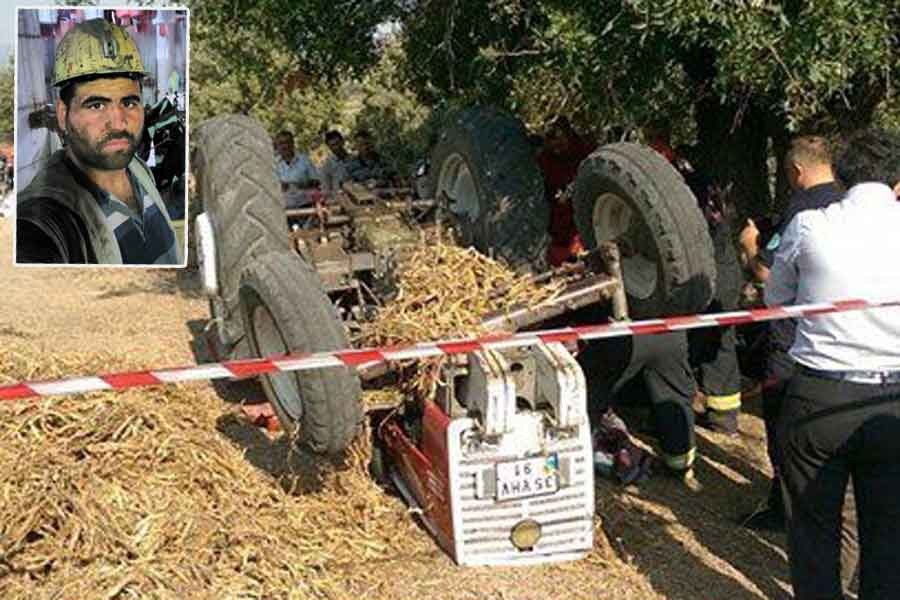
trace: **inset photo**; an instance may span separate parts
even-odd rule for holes
[[[189,227],[185,226],[187,198],[186,189],[189,15],[187,9],[72,7],[17,9],[15,152],[16,228],[14,257],[16,264],[57,264],[184,267]]]

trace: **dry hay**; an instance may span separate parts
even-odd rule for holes
[[[204,384],[130,390],[118,394],[98,393],[7,404],[0,411],[0,468],[5,475],[0,486],[0,598],[235,598],[342,597],[342,575],[360,562],[389,562],[439,554],[434,542],[418,528],[402,503],[376,486],[367,473],[372,439],[361,435],[340,466],[292,449],[284,438],[276,440],[245,424]],[[537,288],[479,253],[439,244],[424,250],[401,276],[401,293],[367,332],[369,344],[389,344],[476,333],[483,314],[550,296],[554,288]],[[146,368],[131,358],[96,352],[49,356],[27,347],[0,349],[0,383],[100,372]],[[397,398],[396,389],[367,394],[366,403],[382,404]],[[378,573],[356,570],[353,577],[377,581]]]
[[[439,242],[419,248],[398,273],[397,281],[398,293],[391,301],[381,308],[373,321],[363,324],[358,343],[369,346],[382,346],[482,334],[481,320],[490,313],[505,312],[522,305],[533,305],[550,299],[561,291],[562,284],[536,285],[526,276],[518,275],[503,264],[480,253],[473,248],[464,249],[460,247]]]
[[[346,598],[349,590],[383,586],[383,572],[404,572],[407,562],[433,562],[441,553],[400,501],[377,487],[366,472],[372,444],[367,434],[356,441],[343,464],[330,464],[318,457],[293,450],[284,438],[270,439],[265,433],[242,422],[206,384],[191,384],[9,403],[0,407],[0,468],[4,474],[0,489],[0,598]],[[418,340],[423,324],[434,338],[478,332],[477,322],[485,312],[506,309],[524,299],[545,298],[554,291],[527,285],[497,264],[471,251],[436,246],[438,257],[430,266],[408,270],[409,284],[392,309],[401,325],[382,324],[380,344]],[[147,368],[133,357],[86,352],[48,356],[28,345],[0,346],[0,383],[103,372]],[[382,404],[397,396],[396,389],[367,395],[366,403]],[[417,304],[423,311],[413,319],[411,312]],[[512,290],[502,299],[496,291]]]
[[[342,466],[329,464],[321,458],[290,450],[284,439],[274,440],[237,419],[205,385],[137,389],[120,394],[92,394],[8,404],[0,410],[0,468],[4,475],[0,490],[0,598],[341,598],[342,574],[362,560],[389,561],[436,553],[433,542],[417,528],[401,503],[378,488],[367,475],[370,439],[358,439]],[[61,359],[0,348],[0,383],[66,374],[103,372],[111,362],[133,369],[123,358],[100,354],[85,354]]]
[[[486,333],[481,323],[486,316],[497,313],[507,313],[515,308],[534,305],[553,299],[565,285],[560,280],[538,286],[527,276],[516,274],[505,265],[471,248],[466,249],[439,241],[419,248],[397,273],[397,294],[391,301],[380,307],[374,319],[362,324],[356,345],[384,347],[432,340],[474,336]],[[404,388],[419,395],[430,396],[438,383],[438,371],[443,358],[416,362],[413,374],[404,373]]]

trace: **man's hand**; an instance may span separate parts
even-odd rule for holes
[[[749,271],[757,282],[764,283],[768,280],[769,270],[767,266],[758,259],[759,255],[759,231],[752,219],[748,219],[739,236],[740,260],[743,267]]]
[[[755,259],[759,251],[758,240],[759,242],[759,231],[752,219],[748,219],[739,236],[739,242],[740,248],[747,259]]]

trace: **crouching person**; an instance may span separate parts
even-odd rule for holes
[[[652,405],[656,434],[658,438],[662,460],[668,473],[681,478],[690,478],[695,457],[694,416],[691,404],[695,390],[695,384],[688,361],[688,347],[684,331],[650,336],[613,338],[590,342],[579,355],[578,359],[588,379],[588,403],[592,421],[600,430],[599,442],[611,438],[615,444],[616,429],[622,429],[627,440],[627,431],[611,413],[616,398],[636,383],[644,385]],[[622,443],[629,451],[626,465],[621,465],[622,458],[613,453],[613,468],[619,474],[624,472],[626,477],[619,476],[620,480],[629,479],[649,474],[649,465],[641,453]]]

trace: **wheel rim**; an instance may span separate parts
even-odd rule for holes
[[[300,421],[302,414],[302,399],[296,373],[288,372],[286,373],[268,374],[264,375],[264,380],[268,383],[268,387],[271,392],[270,399],[278,408],[296,424]],[[253,309],[252,318],[253,336],[256,342],[260,357],[282,354],[290,352],[275,321],[270,312],[265,306],[259,305]]]
[[[619,245],[624,283],[628,295],[643,300],[651,297],[655,292],[658,284],[657,251],[648,227],[637,216],[636,212],[619,195],[606,193],[599,196],[595,202],[592,218],[594,236],[597,244],[608,241],[616,241]]]
[[[436,193],[439,198],[442,193],[446,193],[450,200],[449,209],[455,216],[472,221],[476,221],[481,212],[475,180],[464,158],[458,154],[453,154],[443,161],[439,175]]]

